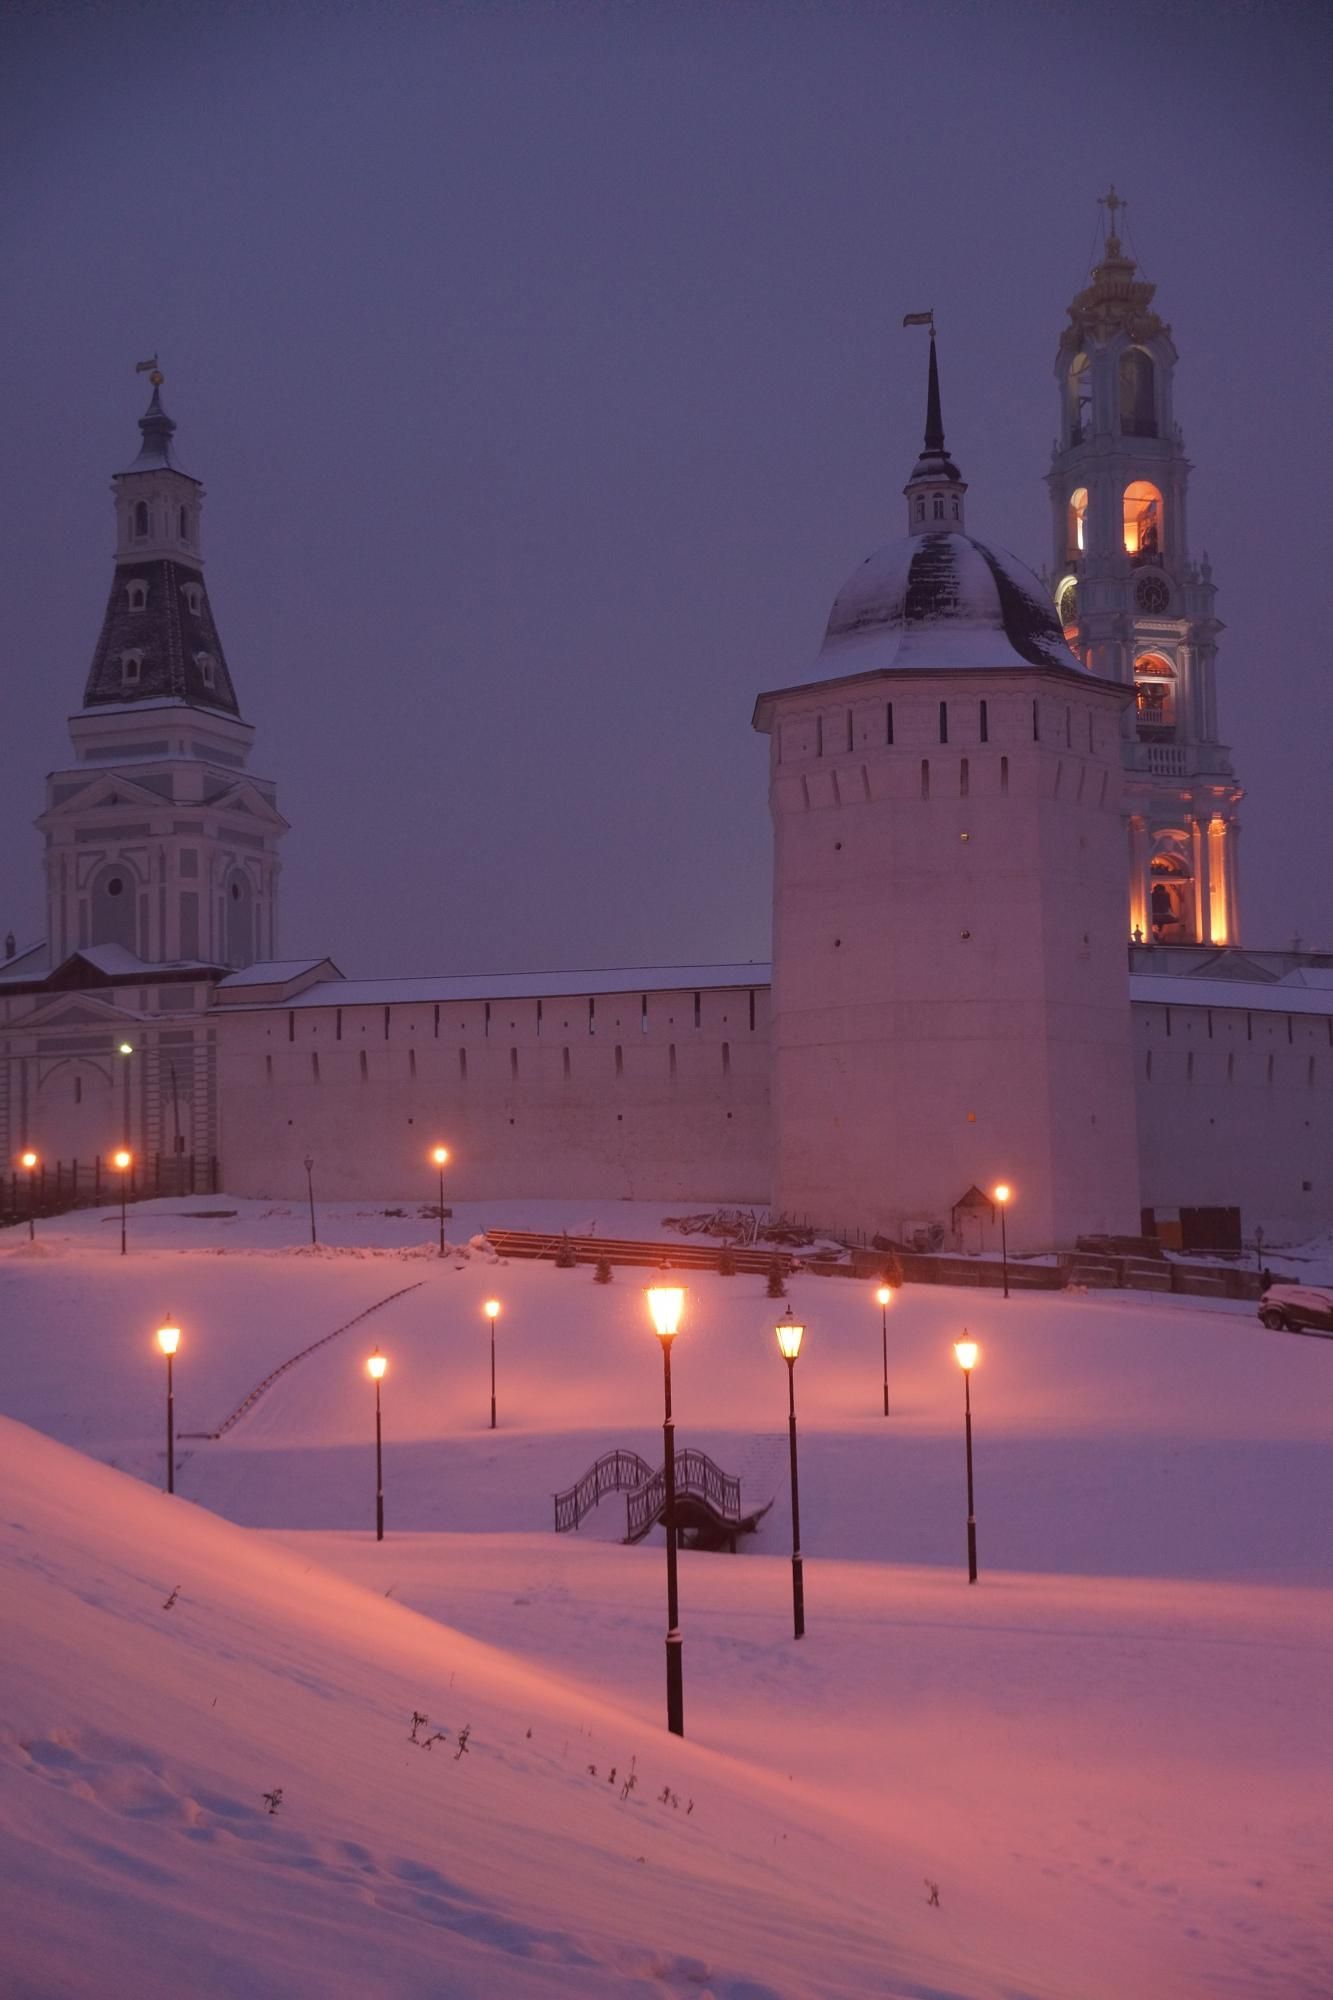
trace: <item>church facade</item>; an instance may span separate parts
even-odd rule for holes
[[[1237,780],[1218,734],[1213,578],[1188,552],[1184,445],[1171,410],[1175,347],[1113,229],[1059,344],[1060,433],[1050,474],[1056,540],[1049,589],[1013,557],[967,534],[966,485],[946,446],[932,327],[924,445],[906,483],[904,533],[865,561],[839,594],[811,672],[758,698],[753,725],[769,737],[774,856],[773,964],[478,978],[344,980],[331,960],[280,960],[276,903],[284,822],[273,782],[250,772],[251,743],[209,604],[201,548],[201,486],[180,468],[156,378],[137,457],[114,481],[117,545],[107,611],[71,737],[73,761],[48,779],[44,833],[49,938],[0,962],[0,1157],[112,1179],[110,1154],[127,1147],[142,1187],[299,1198],[312,1171],[324,1199],[428,1196],[430,1147],[447,1142],[456,1198],[558,1195],[765,1202],[829,1229],[904,1241],[959,1242],[972,1191],[1011,1182],[1010,1241],[1019,1249],[1066,1247],[1085,1234],[1138,1234],[1146,1211],[1167,1238],[1181,1210],[1238,1209],[1245,1234],[1296,1241],[1328,1226],[1333,1175],[1333,956],[1241,947]]]

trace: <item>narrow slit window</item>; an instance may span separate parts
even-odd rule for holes
[[[693,997],[693,1010],[694,1026],[697,1030],[701,1025],[701,994],[697,991]]]
[[[888,702],[885,709],[886,735],[885,739],[886,745],[891,747],[894,743],[894,727],[893,706],[892,702]]]
[[[1072,748],[1072,708],[1067,705],[1066,710],[1066,748]]]
[[[929,799],[929,763],[928,759],[922,759],[920,767],[920,795],[923,800]]]
[[[335,1039],[340,1041],[342,1038],[342,1008],[335,1009]]]
[[[359,1053],[359,1063],[360,1079],[363,1083],[368,1080],[368,1054],[363,1048]]]
[[[982,744],[988,742],[988,706],[987,701],[983,699],[979,705],[979,739]]]
[[[617,1078],[623,1077],[624,1069],[623,1046],[617,1043],[614,1049],[615,1074]]]
[[[468,1074],[467,1052],[465,1047],[460,1047],[458,1054],[459,1058],[459,1078],[461,1083],[466,1083]]]
[[[569,1080],[572,1072],[571,1057],[571,1049],[566,1045],[562,1051],[562,1069],[564,1080]]]
[[[519,1053],[517,1047],[511,1046],[509,1053],[509,1061],[511,1082],[517,1082],[519,1069]]]
[[[312,1051],[311,1056],[311,1064],[312,1080],[317,1084],[320,1080],[320,1068],[319,1055],[317,1051]]]
[[[647,1034],[649,1029],[648,1014],[648,1004],[647,995],[643,994],[641,998],[641,1006],[640,1019],[641,1033]]]
[[[948,744],[948,706],[947,701],[940,701],[939,706],[939,740],[941,744]]]
[[[966,757],[960,760],[960,797],[967,798],[969,791],[969,761]]]
[[[749,1006],[749,1029],[752,1034],[755,1030],[756,1020],[756,996],[755,991],[751,989],[748,996]]]
[[[1034,698],[1032,704],[1032,733],[1034,741],[1040,741],[1040,730],[1039,707],[1038,700]]]
[[[596,1028],[595,1017],[595,1000],[590,997],[588,1004],[588,1032],[589,1036],[595,1035]]]
[[[1000,762],[1000,790],[1002,795],[1007,795],[1009,786],[1009,761],[1007,756],[1002,756]]]
[[[386,1005],[383,1010],[383,1029],[384,1039],[388,1040],[390,1035],[390,1008]]]
[[[409,1070],[410,1078],[415,1080],[417,1072],[417,1060],[415,1046],[409,1050]]]
[[[668,1053],[669,1061],[668,1065],[670,1078],[674,1080],[677,1075],[677,1051],[676,1046],[673,1042],[669,1047]]]
[[[725,1078],[730,1075],[730,1045],[727,1041],[721,1044],[721,1056],[722,1073]]]

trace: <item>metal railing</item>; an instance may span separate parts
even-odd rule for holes
[[[635,1451],[614,1450],[601,1456],[574,1486],[554,1495],[554,1524],[556,1533],[577,1529],[582,1519],[610,1492],[627,1492],[627,1541],[639,1541],[659,1519],[665,1506],[665,1467],[654,1468]],[[741,1483],[739,1477],[725,1473],[705,1452],[685,1447],[676,1453],[676,1498],[700,1500],[724,1523],[738,1526],[741,1520]]]

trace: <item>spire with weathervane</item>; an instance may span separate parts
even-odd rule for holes
[[[153,395],[139,423],[142,444],[133,462],[114,477],[117,547],[110,597],[84,692],[84,710],[105,706],[171,701],[238,717],[239,708],[207,597],[199,537],[203,487],[177,464],[172,446],[176,426],[160,400],[163,378],[155,357],[138,368],[150,375]]]
[[[923,448],[904,490],[907,499],[909,532],[916,534],[963,532],[966,485],[945,447],[933,311],[905,315],[903,326],[928,325],[930,334],[927,405]]]

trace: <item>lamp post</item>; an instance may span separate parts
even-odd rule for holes
[[[1006,1300],[1009,1296],[1009,1289],[1007,1255],[1007,1238],[1006,1215],[1007,1205],[1012,1195],[1012,1189],[1008,1184],[1003,1182],[996,1185],[993,1192],[995,1201],[999,1207],[1000,1213],[1002,1237],[1002,1255],[1003,1295]]]
[[[792,1569],[794,1635],[798,1640],[804,1633],[803,1565],[800,1543],[797,1455],[797,1430],[794,1395],[794,1371],[805,1329],[803,1325],[795,1321],[790,1306],[776,1326],[775,1331],[781,1353],[788,1366],[789,1388],[790,1481],[792,1524]]]
[[[483,1309],[489,1323],[490,1341],[491,1397],[490,1427],[493,1431],[497,1427],[496,1410],[496,1363],[495,1330],[496,1320],[501,1310],[500,1301],[488,1298]]]
[[[20,1164],[28,1176],[28,1218],[30,1242],[35,1240],[36,1171],[39,1164],[39,1155],[31,1149],[24,1151],[20,1156]]]
[[[123,1257],[126,1253],[126,1215],[127,1193],[130,1172],[133,1164],[133,1155],[128,1149],[123,1148],[116,1151],[112,1157],[112,1164],[121,1173],[121,1235],[120,1250]]]
[[[313,1170],[314,1160],[313,1156],[307,1153],[304,1157],[303,1164],[307,1175],[310,1230],[310,1239],[313,1246],[317,1241],[315,1208],[313,1196]]]
[[[881,1308],[883,1360],[883,1414],[887,1417],[890,1413],[887,1352],[887,1310],[893,1299],[893,1290],[888,1284],[881,1284],[877,1289],[875,1296]]]
[[[647,1287],[646,1295],[653,1326],[661,1344],[664,1364],[664,1525],[666,1530],[668,1625],[666,1640],[667,1698],[668,1730],[683,1737],[683,1697],[682,1642],[679,1626],[675,1492],[674,1428],[671,1397],[671,1346],[678,1329],[684,1305],[684,1289],[669,1285]]]
[[[444,1202],[444,1168],[449,1158],[448,1149],[442,1145],[437,1145],[432,1150],[431,1157],[438,1171],[439,1256],[443,1258],[446,1254]]]
[[[970,1404],[970,1375],[980,1353],[977,1343],[965,1337],[954,1345],[955,1355],[964,1374],[965,1390],[965,1428],[968,1514],[967,1528],[969,1583],[975,1584],[977,1579],[976,1527],[973,1482],[972,1435]]]
[[[167,1493],[174,1494],[174,1401],[173,1362],[180,1340],[180,1329],[169,1320],[158,1328],[156,1338],[167,1363]]]
[[[381,1404],[380,1384],[386,1368],[386,1360],[377,1347],[367,1362],[367,1369],[375,1385],[376,1475],[376,1540],[383,1541],[384,1534]]]

